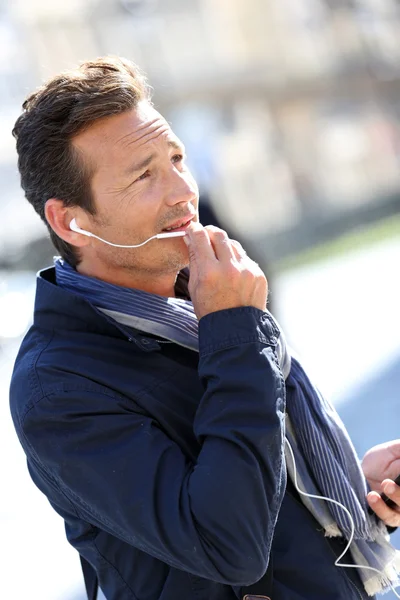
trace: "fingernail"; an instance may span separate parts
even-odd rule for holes
[[[370,505],[371,504],[376,504],[378,500],[378,497],[374,495],[370,495],[369,498]]]
[[[394,493],[395,492],[395,488],[394,484],[390,483],[389,483],[384,486],[384,490],[385,494],[390,495]]]
[[[184,241],[187,246],[189,245],[190,241],[188,235],[185,235],[183,238]]]

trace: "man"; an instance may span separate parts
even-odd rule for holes
[[[96,597],[90,576],[94,571],[108,600],[231,600],[255,595],[276,600],[366,599],[388,583],[369,568],[339,568],[334,561],[344,553],[341,563],[363,564],[396,579],[397,556],[387,540],[385,524],[396,527],[400,522],[398,508],[389,508],[380,497],[381,486],[399,506],[400,490],[393,482],[399,471],[400,445],[398,441],[370,450],[363,467],[372,489],[367,500],[377,516],[368,510],[365,482],[349,440],[333,409],[317,394],[298,362],[288,354],[282,334],[266,308],[267,282],[260,268],[222,230],[198,224],[198,188],[185,164],[185,150],[161,115],[151,105],[145,80],[133,63],[117,58],[103,58],[54,78],[27,99],[15,127],[22,185],[28,199],[47,225],[61,259],[38,276],[34,322],[19,351],[11,384],[11,409],[18,436],[26,453],[31,477],[65,521],[68,540],[82,556],[90,598]],[[351,510],[354,527],[341,507],[298,494],[297,480],[308,493],[333,497]],[[179,236],[157,238],[173,232]]]

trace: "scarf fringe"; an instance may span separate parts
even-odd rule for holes
[[[390,583],[393,587],[397,587],[400,583],[399,576],[400,578],[400,551],[397,550],[392,560],[384,569],[381,574],[377,574],[371,575],[370,579],[364,582],[364,587],[368,595],[372,597],[378,594],[382,594],[391,591]]]
[[[342,537],[343,535],[336,523],[331,523],[325,527],[325,537]]]

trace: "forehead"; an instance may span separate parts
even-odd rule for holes
[[[166,120],[148,102],[142,102],[136,108],[117,115],[97,120],[86,129],[73,138],[73,145],[83,151],[87,158],[95,159],[117,156],[121,159],[124,154],[131,156],[133,151],[145,151],[147,147],[158,141],[167,140],[177,140]]]

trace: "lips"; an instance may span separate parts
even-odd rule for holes
[[[194,217],[194,215],[190,215],[180,219],[169,225],[161,231],[165,232],[170,231],[176,231],[183,230],[190,224]]]

